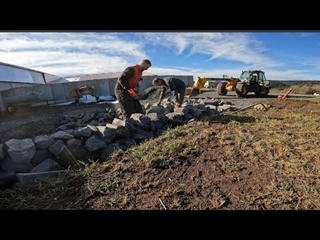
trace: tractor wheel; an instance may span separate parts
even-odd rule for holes
[[[269,88],[262,86],[264,87],[259,88],[258,91],[255,92],[255,95],[261,97],[266,97],[269,93],[270,88],[269,90]]]
[[[247,95],[248,91],[248,86],[244,83],[238,83],[235,90],[238,97],[245,97]]]
[[[227,91],[226,87],[227,83],[225,82],[219,82],[217,85],[216,90],[219,96],[220,95],[226,95],[228,91]]]

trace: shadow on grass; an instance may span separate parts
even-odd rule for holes
[[[254,122],[256,121],[254,117],[247,116],[243,116],[225,115],[219,115],[221,116],[217,116],[210,119],[208,121],[212,123],[216,122],[217,123],[229,123],[231,121],[236,121],[241,123]]]

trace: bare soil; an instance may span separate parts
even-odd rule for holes
[[[89,104],[76,104],[66,105],[50,106],[28,107],[24,107],[18,108],[14,113],[5,112],[0,115],[0,143],[4,144],[4,142],[13,138],[18,139],[31,138],[31,137],[43,134],[52,134],[57,127],[61,125],[64,115],[72,115],[72,116],[83,113],[93,113],[103,111],[107,108],[114,107],[114,105],[109,103],[103,104],[87,103]]]

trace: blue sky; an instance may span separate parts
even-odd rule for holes
[[[29,68],[63,77],[77,76],[85,74],[92,74],[114,72],[120,72],[126,67],[134,64],[145,58],[150,59],[153,65],[148,72],[160,75],[187,75],[213,77],[221,77],[225,74],[229,76],[238,77],[242,70],[255,69],[260,69],[265,71],[267,79],[272,80],[320,80],[320,32],[0,32],[0,62],[12,64]]]

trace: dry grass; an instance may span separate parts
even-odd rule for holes
[[[319,176],[320,170],[320,142],[319,138],[320,130],[320,123],[318,120],[318,113],[317,109],[320,105],[315,105],[314,108],[309,108],[303,109],[303,104],[300,109],[288,107],[282,110],[280,115],[278,108],[269,110],[267,114],[262,115],[251,109],[241,114],[248,116],[252,116],[256,119],[256,123],[245,130],[245,123],[237,132],[236,142],[241,143],[241,145],[237,144],[234,149],[252,149],[248,153],[248,157],[249,161],[264,161],[265,166],[273,176],[270,182],[260,194],[268,199],[263,203],[270,208],[275,207],[279,209],[293,209],[291,202],[296,204],[295,209],[299,208],[308,209],[319,209],[319,188],[320,180]],[[312,100],[319,103],[319,99]]]
[[[286,88],[288,89],[283,89],[279,88],[280,89],[274,88],[273,88],[269,91],[272,92],[283,92],[285,90],[287,91],[288,90],[291,88],[292,89],[291,93],[296,94],[312,94],[316,93],[320,94],[320,85],[318,84],[314,84],[316,85],[310,85],[312,86],[306,85],[291,85],[293,86]]]
[[[292,93],[297,94],[309,94],[320,93],[320,85],[306,86],[298,86],[294,85],[293,87],[292,85]]]

